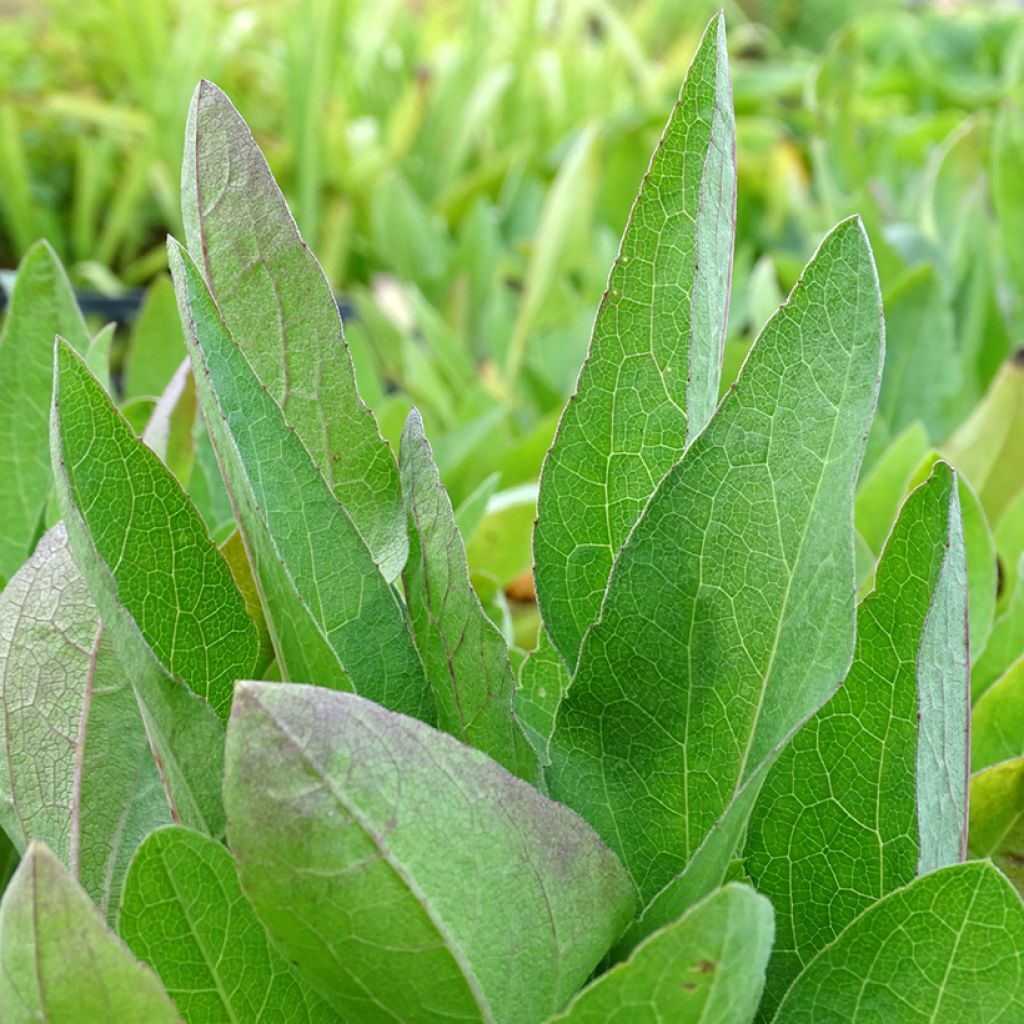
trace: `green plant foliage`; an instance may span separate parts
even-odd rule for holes
[[[1007,355],[1024,319],[1013,285],[1023,249],[991,211],[1017,216],[1011,177],[1020,124],[1001,98],[1017,79],[1013,21],[861,13],[820,52],[779,69],[777,36],[739,26],[729,61],[722,14],[677,46],[679,12],[656,0],[630,5],[343,5],[317,0],[297,19],[255,5],[223,36],[219,4],[190,4],[192,36],[154,0],[139,17],[108,19],[134,64],[123,94],[159,96],[160,118],[138,121],[136,149],[81,143],[69,245],[75,278],[102,287],[157,274],[166,256],[146,231],[176,217],[177,118],[202,67],[255,32],[278,43],[246,104],[329,276],[306,245],[250,129],[220,89],[203,80],[192,96],[181,175],[184,234],[128,339],[83,322],[52,250],[32,247],[15,279],[0,349],[6,392],[0,557],[0,1018],[17,1022],[574,1024],[1006,1021],[1024,1017],[1024,715],[1024,464],[1015,445],[1020,367]],[[21,240],[47,219],[33,209],[19,106],[0,111],[0,224]],[[290,66],[286,156],[266,127],[278,60]],[[678,66],[696,52],[660,142],[661,66]],[[43,0],[81,31],[114,0]],[[818,45],[827,4],[810,21],[765,4],[766,16]],[[99,117],[97,93],[53,97],[64,118]],[[344,333],[328,279],[342,276],[356,310]],[[0,37],[0,80],[27,67],[7,33]],[[437,49],[447,18],[466,46]],[[918,116],[908,119],[901,96],[919,90]]]
[[[360,1018],[379,1011],[394,1018],[429,1020],[457,1017],[512,1022],[541,1020],[566,1003],[634,913],[634,894],[625,872],[584,821],[454,739],[359,698],[318,688],[249,683],[239,687],[230,726],[225,781],[230,846],[237,857],[242,884],[272,937],[344,1016]],[[276,767],[271,775],[260,769],[269,755]]]
[[[296,977],[289,963],[272,947],[240,888],[232,856],[219,842],[176,826],[154,830],[135,854],[125,885],[125,895],[119,919],[120,934],[138,957],[158,972],[182,1015],[190,1022],[238,1021],[261,1022],[291,1021],[312,1024],[337,1020],[332,1011]]]
[[[114,1020],[128,1024],[177,1024],[178,1015],[153,971],[134,960],[126,946],[107,928],[86,894],[70,879],[52,853],[40,842],[31,843],[0,904],[0,1014],[5,1022],[24,1024],[43,1020],[49,1024],[103,1024]]]

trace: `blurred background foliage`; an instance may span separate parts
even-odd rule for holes
[[[719,3],[594,0],[0,0],[0,267],[12,268],[36,238],[49,238],[80,290],[118,298],[148,286],[140,315],[127,317],[113,341],[111,385],[140,430],[184,353],[165,270],[164,234],[181,235],[178,191],[184,119],[196,80],[209,77],[225,89],[254,130],[308,240],[345,303],[347,332],[365,397],[394,441],[410,403],[419,406],[467,540],[477,584],[511,637],[529,647],[536,620],[529,599],[530,536],[539,467],[587,347],[590,328],[638,184],[705,22]],[[736,109],[739,189],[735,269],[724,385],[732,380],[754,335],[785,295],[826,229],[851,212],[863,215],[877,255],[890,337],[878,422],[869,439],[860,506],[865,577],[886,533],[877,526],[937,447],[955,452],[979,494],[976,546],[984,559],[999,551],[1002,601],[1024,545],[1024,456],[991,455],[993,433],[1024,400],[1023,373],[1009,358],[1024,334],[1024,18],[1018,5],[846,0],[747,0],[726,4]],[[185,480],[209,517],[228,516],[200,424],[193,424]],[[996,507],[984,487],[1004,472],[1013,478]]]

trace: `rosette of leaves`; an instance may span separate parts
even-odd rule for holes
[[[882,306],[871,250],[859,219],[844,220],[823,239],[789,298],[767,322],[732,388],[717,402],[730,285],[736,190],[733,116],[722,17],[709,24],[639,192],[594,325],[590,351],[542,472],[533,548],[542,634],[518,672],[471,584],[463,540],[418,413],[410,411],[396,456],[361,399],[333,297],[244,122],[214,85],[200,84],[189,115],[183,174],[184,244],[169,242],[170,264],[191,364],[177,374],[140,439],[88,362],[88,335],[56,340],[51,376],[36,371],[71,316],[59,274],[20,276],[0,360],[32,352],[31,371],[14,383],[31,444],[6,456],[37,467],[6,551],[31,553],[0,595],[0,820],[18,863],[0,905],[0,1015],[4,1021],[472,1022],[1019,1021],[1024,1013],[1024,906],[993,863],[967,860],[968,544],[956,471],[932,459],[884,534],[867,594],[856,604],[854,490],[885,363]],[[209,533],[214,498],[237,528],[218,544]],[[38,473],[38,433],[49,437],[51,473]],[[202,434],[182,430],[198,406]]]

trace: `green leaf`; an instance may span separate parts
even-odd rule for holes
[[[884,452],[857,488],[854,510],[855,527],[874,555],[881,551],[908,490],[908,484],[929,450],[928,437],[923,424],[916,422],[905,429]]]
[[[1014,589],[1004,612],[995,623],[972,671],[972,695],[975,700],[981,697],[996,680],[1000,678],[1024,652],[1024,555],[1017,564]]]
[[[223,726],[215,708],[227,712],[234,678],[247,674],[256,658],[256,632],[225,561],[210,540],[194,507],[156,455],[139,441],[82,362],[64,342],[57,345],[52,423],[52,458],[60,502],[74,559],[82,570],[127,678],[133,685],[180,821],[216,836],[224,826],[219,786],[223,749]]]
[[[524,660],[520,669],[516,701],[517,713],[544,767],[550,764],[548,750],[551,736],[554,730],[558,706],[569,686],[570,677],[564,661],[552,645],[546,630],[542,626],[539,632],[536,647]]]
[[[873,411],[883,351],[880,299],[870,249],[859,219],[844,221],[825,239],[788,301],[768,323],[713,420],[659,487],[616,562],[600,620],[587,636],[573,682],[559,709],[548,779],[552,795],[581,812],[623,859],[646,903],[679,873],[737,794],[776,754],[780,745],[830,696],[846,672],[854,647],[852,496],[864,437]]]
[[[177,1024],[179,1017],[151,969],[135,961],[126,947],[105,925],[88,898],[42,843],[31,843],[0,904],[0,1018],[7,1024]]]
[[[0,697],[4,713],[0,724],[0,822],[21,852],[34,837],[45,842],[111,921],[116,915],[123,879],[134,850],[151,829],[171,821],[171,813],[134,694],[104,632],[86,583],[73,559],[62,524],[44,536],[33,555],[0,595]]]
[[[13,843],[4,831],[0,829],[0,895],[5,891],[18,866],[20,859],[19,853]]]
[[[990,858],[1020,891],[1024,891],[1024,758],[1016,758],[992,766],[972,775],[969,808],[969,854],[974,857]]]
[[[996,119],[991,151],[992,198],[996,213],[996,220],[1001,233],[1003,253],[1014,286],[1012,292],[1016,297],[1017,314],[1021,312],[1021,296],[1024,292],[1024,206],[1020,186],[1020,170],[1024,154],[1024,123],[1018,106],[1008,96]]]
[[[301,238],[285,202],[249,130],[224,93],[205,80],[196,88],[188,118],[182,178],[182,204],[188,249],[198,259],[227,326],[242,347],[256,377],[283,412],[284,423],[295,432],[356,527],[388,582],[397,578],[407,558],[405,518],[397,466],[358,390],[335,299],[318,263]]]
[[[942,1020],[962,1024],[1010,1024],[1024,1017],[1024,906],[1008,881],[989,863],[976,862],[939,869],[884,897],[864,912],[810,962],[786,996],[773,1019],[780,1024],[858,1024],[897,1021],[901,1024],[933,1024]]]
[[[564,1013],[551,1019],[569,1024],[631,1024],[640,1020],[671,1022],[675,1024],[742,1024],[755,1018],[774,934],[772,905],[746,885],[730,884],[712,893],[675,922],[648,937],[625,962],[616,965],[580,993]]]
[[[779,936],[772,959],[763,1012],[770,1013],[807,962],[869,905],[924,871],[960,861],[966,837],[968,670],[966,619],[966,567],[955,476],[947,465],[939,462],[928,481],[908,497],[879,562],[875,588],[858,607],[855,657],[842,688],[795,736],[769,772],[749,823],[744,864],[753,884],[774,902]]]
[[[428,719],[432,714],[432,699],[400,600],[376,567],[369,549],[266,389],[262,386],[222,321],[198,270],[185,250],[171,243],[169,257],[194,367],[201,408],[232,496],[260,588],[283,678],[359,692],[390,708]]]
[[[66,344],[57,345],[53,413],[53,457],[64,515],[79,517],[88,532],[90,547],[114,581],[120,602],[161,664],[213,707],[226,720],[234,681],[251,673],[257,656],[257,635],[226,562],[210,539],[196,508],[157,456],[141,443],[83,363]]]
[[[999,579],[999,592],[997,602],[997,611],[1001,614],[1005,612],[1016,591],[1019,577],[1018,568],[1024,556],[1024,490],[1022,490],[1007,507],[993,531],[1001,575]]]
[[[170,280],[165,274],[156,278],[149,287],[132,330],[128,347],[124,360],[123,381],[125,398],[154,397],[162,394],[184,358],[185,351],[175,294]]]
[[[332,1010],[297,977],[291,966],[271,944],[240,887],[232,857],[221,843],[174,825],[154,831],[138,849],[125,882],[124,898],[118,929],[121,936],[139,959],[155,968],[188,1024],[220,1024],[224,1021],[308,1024],[338,1020]]]
[[[56,334],[64,335],[81,354],[87,350],[90,338],[70,285],[57,256],[46,242],[38,242],[26,252],[18,271],[0,341],[0,379],[3,383],[4,399],[0,404],[0,578],[9,579],[31,552],[42,530],[43,515],[53,485],[49,459],[49,410],[53,376],[53,342]]]
[[[637,198],[594,327],[589,354],[543,468],[534,545],[539,603],[553,643],[572,668],[576,663],[584,633],[597,617],[613,563],[632,527],[659,482],[708,422],[716,402],[725,328],[734,231],[735,194],[734,129],[723,16],[716,16],[709,24]]]
[[[142,433],[142,439],[158,456],[185,487],[190,482],[195,464],[195,442],[194,429],[196,421],[197,405],[195,385],[189,361],[185,358],[175,371],[157,401]]]
[[[956,344],[953,316],[945,285],[932,264],[923,264],[908,271],[885,296],[887,346],[884,371],[879,398],[878,417],[872,433],[888,430],[895,438],[916,420],[923,423],[932,442],[944,439],[950,425],[950,412],[962,380]]]
[[[85,353],[85,361],[90,370],[108,393],[112,393],[110,373],[111,363],[111,351],[116,331],[116,323],[108,323],[92,338]]]
[[[456,1018],[505,1024],[531,1024],[560,1009],[585,980],[635,911],[633,890],[621,866],[582,820],[452,737],[355,696],[315,687],[244,683],[238,686],[229,729],[225,789],[230,845],[236,857],[242,885],[273,940],[347,1019],[378,1018],[419,1024]]]
[[[1009,668],[1006,673],[983,692],[974,707],[971,719],[971,767],[974,772],[1006,760],[1024,757],[1024,656]]]
[[[1024,433],[1024,363],[1016,357],[1003,365],[981,403],[945,446],[945,451],[957,468],[965,474],[975,488],[989,521],[996,524],[1012,500],[1024,487],[1024,447],[1019,442]]]
[[[465,550],[448,495],[443,487],[418,412],[414,409],[407,419],[401,440],[399,464],[409,523],[409,558],[404,573],[404,585],[411,622],[434,697],[437,727],[485,753],[517,775],[534,782],[539,774],[537,759],[513,711],[515,683],[504,638],[487,617],[470,582]]]

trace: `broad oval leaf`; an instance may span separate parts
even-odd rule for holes
[[[734,125],[723,15],[710,22],[636,200],[594,326],[588,357],[543,467],[534,542],[538,599],[551,640],[571,667],[575,666],[584,632],[596,620],[613,563],[638,516],[658,484],[710,418],[717,396],[727,312],[734,232],[736,188]]]
[[[359,697],[315,687],[243,683],[237,689],[229,730],[225,790],[230,846],[237,859],[242,886],[274,941],[347,1019],[379,1018],[416,1024],[459,1019],[510,1024],[532,1024],[564,1006],[633,915],[635,896],[624,870],[589,827],[571,811],[552,802],[482,754],[416,720],[397,715]]]
[[[121,941],[107,928],[89,898],[67,874],[46,846],[33,842],[28,849],[0,904],[0,1018],[7,1024],[179,1024],[180,1019],[157,978],[149,968],[137,962]]]
[[[905,1024],[934,1024],[947,1021],[959,1024],[1008,1024],[1024,1019],[1024,905],[1006,878],[988,862],[974,862],[940,869],[896,890],[866,910],[808,964],[784,999],[773,1019],[778,1024],[879,1024],[890,1021]]]
[[[640,1020],[676,1024],[743,1024],[754,1019],[763,985],[774,933],[772,904],[748,886],[733,883],[719,889],[689,909],[683,917],[649,936],[629,957],[596,979],[576,997],[565,1012],[551,1019],[566,1024],[634,1024]]]
[[[224,826],[219,788],[224,736],[221,718],[230,704],[232,682],[251,670],[257,654],[257,635],[226,562],[210,540],[194,506],[155,454],[142,444],[81,361],[64,342],[57,345],[51,437],[52,457],[58,495],[75,561],[82,570],[124,670],[135,690],[180,821],[216,836]]]
[[[117,931],[140,960],[155,968],[188,1024],[220,1024],[225,1021],[253,1024],[326,1024],[339,1020],[333,1010],[298,978],[293,969],[270,942],[241,889],[231,855],[221,843],[181,827],[173,826],[153,831],[136,853],[125,881],[124,899]]]
[[[380,435],[372,414],[361,400],[335,299],[319,264],[304,242],[252,134],[226,96],[213,84],[204,80],[197,86],[188,117],[182,175],[182,207],[188,247],[201,266],[230,332],[240,342],[257,378],[282,411],[284,422],[294,431],[354,523],[387,580],[395,580],[407,559],[407,542],[400,484],[394,456]]]
[[[615,565],[600,619],[586,638],[575,677],[559,709],[548,774],[551,794],[582,813],[621,857],[647,903],[682,870],[741,789],[769,763],[781,745],[835,690],[851,661],[854,628],[852,496],[864,439],[874,409],[883,347],[880,299],[871,251],[859,219],[844,221],[825,239],[787,302],[768,323],[711,422],[656,491]]]
[[[53,344],[56,334],[65,337],[83,355],[89,347],[89,335],[63,267],[50,245],[42,240],[27,250],[17,273],[3,330],[0,334],[0,376],[4,389],[4,398],[0,405],[0,580],[10,579],[31,552],[42,530],[43,515],[53,486],[49,458],[49,411],[53,377]]]
[[[63,524],[43,536],[33,555],[0,595],[0,778],[0,823],[21,852],[33,838],[45,842],[111,921],[116,915],[124,876],[134,850],[152,828],[171,822],[171,811],[132,688],[114,654],[86,584],[72,556]]]
[[[509,771],[529,781],[538,780],[538,761],[513,711],[515,683],[504,638],[485,613],[471,584],[465,550],[450,500],[442,484],[418,411],[413,410],[407,418],[401,440],[399,464],[409,523],[410,556],[404,571],[405,591],[412,625],[434,697],[437,727],[491,756]]]
[[[941,462],[926,482],[908,497],[879,562],[875,588],[858,609],[855,657],[842,688],[795,736],[770,770],[749,823],[744,863],[752,882],[776,905],[778,933],[762,1012],[771,1013],[799,971],[857,915],[885,894],[913,880],[918,873],[960,861],[966,840],[968,671],[966,619],[966,570],[955,475]]]
[[[262,594],[283,678],[358,692],[392,709],[429,719],[433,714],[433,701],[401,602],[375,565],[371,554],[344,507],[337,501],[298,437],[255,374],[224,323],[189,253],[171,242],[169,256],[205,419],[237,511],[239,523]]]

